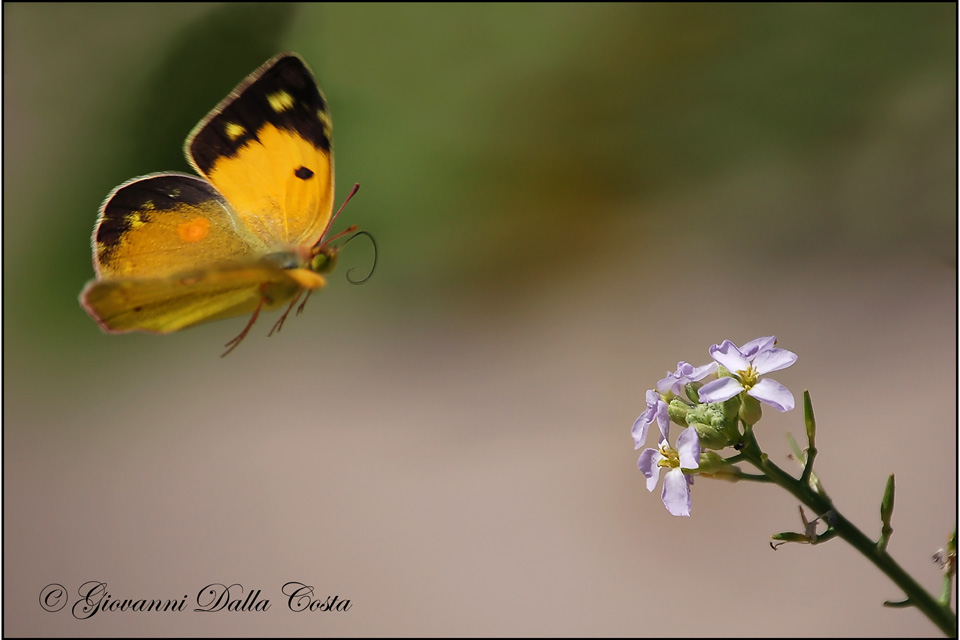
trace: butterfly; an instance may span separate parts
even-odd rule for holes
[[[115,188],[102,203],[92,238],[95,279],[87,283],[80,296],[81,305],[106,333],[141,331],[165,334],[210,321],[253,313],[241,333],[226,344],[225,356],[243,340],[261,312],[290,303],[270,332],[277,331],[300,298],[299,315],[311,293],[326,286],[324,275],[334,268],[339,248],[329,242],[355,230],[355,226],[327,239],[333,220],[334,175],[331,119],[327,103],[304,59],[295,53],[282,53],[265,62],[192,129],[183,147],[188,162],[200,176],[168,172],[139,176]]]

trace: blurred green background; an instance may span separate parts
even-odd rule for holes
[[[625,635],[927,635],[936,631],[918,612],[880,608],[901,594],[843,543],[769,551],[768,535],[800,527],[792,499],[776,489],[697,480],[691,519],[671,518],[644,485],[628,433],[649,388],[681,359],[703,364],[710,344],[776,334],[801,360],[776,378],[799,394],[810,388],[820,424],[820,475],[839,507],[873,536],[885,476],[898,474],[892,554],[933,592],[940,586],[930,559],[956,521],[956,418],[956,344],[956,4],[705,5],[669,4],[456,5],[166,4],[4,4],[4,41],[5,635],[328,635],[438,634]],[[355,181],[362,187],[339,221],[374,233],[380,250],[375,277],[358,288],[342,279],[348,267],[367,268],[373,252],[360,241],[347,247],[327,288],[270,340],[268,317],[227,360],[217,357],[246,319],[224,321],[167,336],[101,334],[76,301],[92,272],[89,239],[99,205],[113,187],[138,174],[188,169],[182,142],[197,121],[251,71],[282,49],[297,51],[309,61],[332,107],[339,203]],[[274,606],[264,614],[104,614],[85,622],[38,608],[39,590],[55,581],[74,591],[87,580],[105,580],[116,597],[181,598],[214,581],[262,590]],[[354,602],[349,614],[292,614],[281,601],[280,586],[294,579]],[[803,433],[800,414],[766,415],[760,441],[786,467],[786,432]]]

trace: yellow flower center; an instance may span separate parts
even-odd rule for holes
[[[746,369],[737,371],[736,374],[745,390],[750,390],[753,386],[757,384],[760,374],[752,364]]]
[[[659,450],[663,458],[658,463],[658,467],[671,468],[676,468],[680,466],[679,455],[677,451],[670,447],[665,440],[660,446]]]

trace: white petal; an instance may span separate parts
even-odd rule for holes
[[[789,411],[793,409],[795,405],[795,400],[793,394],[784,386],[772,379],[766,378],[761,380],[752,388],[748,392],[748,394],[782,412]]]
[[[699,467],[700,451],[701,451],[698,434],[694,428],[688,426],[680,435],[677,440],[677,449],[679,456],[680,467],[688,469],[695,469]]]
[[[676,377],[672,374],[668,373],[666,377],[663,378],[657,382],[656,390],[661,394],[665,394],[669,391],[672,391],[674,385],[677,381]]]
[[[647,432],[651,423],[646,420],[646,415],[644,414],[639,417],[635,422],[632,429],[632,435],[635,441],[635,450],[640,448],[645,442],[647,436]]]
[[[648,491],[652,492],[657,484],[661,467],[657,466],[659,462],[663,457],[658,450],[649,448],[642,452],[638,461],[638,467],[647,479],[646,484]]]
[[[667,440],[669,435],[670,422],[669,415],[669,408],[666,402],[661,401],[658,405],[656,417],[657,417],[658,424],[661,434],[661,440]]]
[[[774,347],[776,342],[776,337],[773,336],[755,339],[745,344],[739,348],[740,352],[747,358],[751,360],[758,354],[768,350]]]
[[[665,475],[661,498],[665,506],[670,513],[675,516],[690,516],[691,506],[690,487],[685,476],[679,468],[674,468]]]
[[[724,366],[728,371],[735,372],[745,370],[749,367],[749,362],[731,341],[726,340],[721,344],[712,346],[709,351],[711,356],[720,364]]]
[[[743,387],[737,379],[730,377],[723,377],[704,385],[698,392],[701,403],[722,402],[734,396],[743,391]]]
[[[795,353],[784,349],[779,349],[775,348],[761,353],[753,360],[753,364],[759,374],[764,374],[775,371],[784,369],[791,366],[795,363],[798,357]]]
[[[688,376],[690,380],[695,382],[701,380],[708,375],[716,372],[718,366],[716,362],[712,362],[708,364],[700,367],[694,368],[691,374]]]
[[[648,390],[645,395],[645,399],[648,409],[655,406],[659,402],[661,398],[659,393],[655,390]]]

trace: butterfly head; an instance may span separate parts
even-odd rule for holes
[[[361,284],[367,281],[373,274],[377,259],[377,246],[373,237],[368,231],[356,231],[356,224],[351,226],[327,240],[320,243],[311,249],[311,254],[305,262],[308,267],[316,273],[322,274],[332,271],[336,265],[339,252],[347,243],[360,236],[368,237],[374,247],[374,259],[373,264],[368,274],[359,280],[355,280],[350,275],[353,269],[347,270],[347,280],[354,284]],[[331,242],[348,234],[352,234],[336,246]]]
[[[328,244],[324,244],[314,249],[308,265],[310,270],[320,274],[329,273],[335,268],[340,247]]]
[[[347,272],[347,278],[351,283],[358,284],[365,282],[372,276],[376,263],[376,244],[372,236],[367,231],[357,231],[356,225],[352,225],[329,238],[322,237],[309,251],[309,255],[304,256],[304,263],[313,271],[320,274],[327,273],[334,269],[340,249],[357,236],[364,235],[370,239],[374,247],[374,264],[368,275],[359,280],[353,280],[349,275],[352,269]],[[359,189],[359,184],[355,184],[341,206],[331,218],[327,226],[328,231],[346,205]],[[337,245],[331,244],[336,240],[349,234],[353,234]]]

